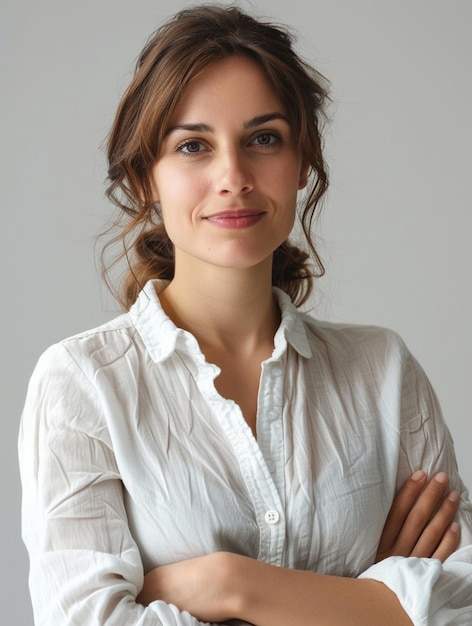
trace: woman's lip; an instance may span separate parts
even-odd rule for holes
[[[203,219],[233,218],[237,219],[238,218],[252,216],[263,215],[264,211],[253,209],[242,208],[240,209],[229,209],[214,213],[207,216]]]
[[[215,225],[223,228],[236,229],[246,228],[255,224],[262,218],[265,213],[264,211],[245,209],[241,209],[237,210],[227,210],[215,213],[205,217],[205,220]]]

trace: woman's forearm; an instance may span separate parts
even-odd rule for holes
[[[258,626],[286,626],[291,623],[300,626],[379,626],[411,626],[411,621],[402,608],[395,594],[383,584],[373,580],[344,578],[279,567],[237,554],[221,552],[157,568],[146,575],[144,588],[137,600],[143,604],[147,604],[157,599],[176,605],[180,610],[185,610],[203,622],[223,622],[233,619],[239,619]]]
[[[232,555],[227,556],[234,559],[235,585],[239,592],[233,599],[237,605],[230,611],[236,617],[259,626],[285,626],[290,623],[299,626],[377,626],[412,626],[411,621],[401,606],[395,594],[383,584],[375,580],[343,578],[272,566],[262,562]]]

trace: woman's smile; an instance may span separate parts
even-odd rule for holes
[[[256,209],[242,208],[241,209],[225,210],[212,214],[203,218],[212,224],[221,228],[236,229],[240,229],[247,228],[259,222],[265,214],[265,211],[261,211]]]

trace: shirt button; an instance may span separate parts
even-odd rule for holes
[[[277,523],[279,521],[280,517],[278,512],[274,510],[270,510],[265,513],[265,514],[264,518],[266,522],[267,523],[272,525]]]

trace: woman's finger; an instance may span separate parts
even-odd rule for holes
[[[385,523],[378,549],[378,555],[391,549],[401,532],[406,519],[412,509],[424,486],[426,479],[426,473],[419,469],[405,482],[395,497]]]
[[[460,528],[458,522],[453,522],[444,534],[442,539],[439,545],[435,551],[432,555],[432,558],[436,558],[442,561],[442,562],[452,554],[457,548],[459,544],[460,536]]]
[[[431,520],[424,529],[419,539],[411,552],[411,556],[432,556],[438,548],[447,532],[450,528],[459,506],[460,500],[459,494],[452,490],[443,500]],[[440,553],[442,553],[449,543],[447,540]]]
[[[448,486],[448,476],[444,472],[440,472],[433,477],[428,483],[407,516],[401,532],[395,544],[395,553],[398,554],[410,555],[420,539],[424,530],[429,523],[445,494]],[[438,530],[438,525],[431,527],[427,540],[428,545],[434,540],[433,533]],[[441,539],[444,529],[435,537],[437,546]]]

